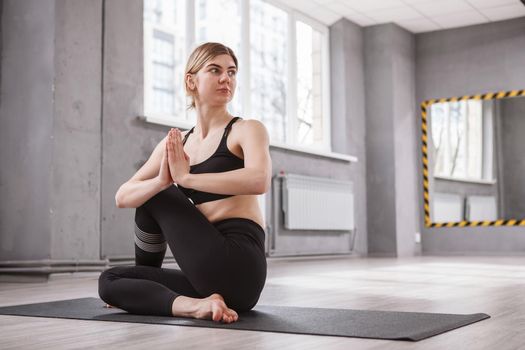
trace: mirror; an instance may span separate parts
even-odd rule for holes
[[[525,225],[525,139],[525,89],[512,91],[429,100],[422,103],[422,142],[425,225],[428,227]]]

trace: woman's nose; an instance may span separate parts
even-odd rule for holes
[[[220,79],[221,82],[228,81],[231,79],[229,75],[227,74],[229,73],[224,73],[226,74],[221,74]]]

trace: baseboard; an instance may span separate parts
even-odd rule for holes
[[[457,256],[474,257],[521,257],[525,256],[525,252],[511,251],[468,251],[450,252],[428,251],[427,252],[423,251],[421,256],[430,257],[434,256],[438,257],[449,256],[459,257]]]
[[[108,265],[108,260],[63,260],[44,259],[40,260],[28,260],[6,261],[0,261],[0,282],[43,282],[48,280],[49,276],[54,273],[65,273],[82,272],[103,271]]]
[[[273,253],[267,256],[267,260],[277,260],[281,259],[285,260],[304,259],[318,259],[331,258],[354,257],[359,255],[351,251],[347,252],[333,253],[319,253],[313,252],[308,254],[304,253],[299,254],[297,253]]]
[[[376,252],[370,252],[368,253],[367,253],[366,257],[373,258],[396,258],[398,257],[396,253],[392,253]]]

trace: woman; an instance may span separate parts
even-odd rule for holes
[[[150,157],[134,176],[120,187],[115,197],[118,208],[135,208],[135,246],[136,266],[119,266],[104,270],[99,279],[99,296],[109,304],[135,314],[182,316],[214,320],[228,323],[237,321],[239,312],[250,310],[256,305],[266,279],[266,260],[264,248],[264,223],[256,196],[269,190],[272,171],[267,130],[261,122],[231,116],[227,111],[227,105],[232,99],[236,87],[237,59],[231,49],[218,43],[205,43],[195,49],[189,58],[185,72],[186,93],[193,98],[190,108],[196,108],[197,124],[185,133],[173,128],[157,146]],[[160,268],[168,245],[181,270]]]

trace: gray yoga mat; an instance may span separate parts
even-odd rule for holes
[[[0,307],[0,315],[12,315],[59,318],[106,321],[172,325],[275,332],[318,335],[417,341],[491,317],[483,313],[463,315],[453,314],[381,311],[278,306],[259,305],[247,312],[239,313],[239,320],[229,324],[207,320],[177,317],[149,316],[130,314],[122,310],[113,308],[105,308],[105,303],[97,298],[81,298],[50,302]]]

